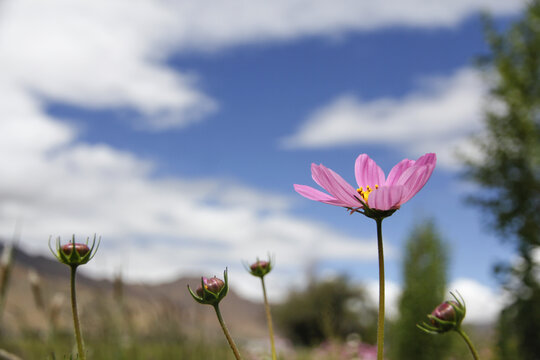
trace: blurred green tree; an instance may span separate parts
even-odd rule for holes
[[[416,324],[425,321],[427,315],[444,300],[447,287],[447,279],[448,251],[437,231],[433,221],[428,221],[416,226],[407,241],[403,265],[403,291],[399,300],[399,318],[391,325],[390,350],[389,354],[391,359],[400,360],[421,360],[444,359],[452,339],[447,336],[436,336],[427,334],[416,328]]]
[[[491,20],[486,19],[486,37],[491,49],[490,53],[480,58],[480,65],[484,68],[490,88],[490,99],[484,117],[485,132],[476,138],[480,156],[475,160],[468,158],[466,175],[487,190],[478,192],[471,197],[472,202],[482,208],[495,229],[503,239],[514,245],[520,260],[511,264],[506,263],[497,265],[495,270],[502,282],[513,294],[513,302],[503,312],[499,320],[499,355],[501,359],[511,359],[538,360],[540,352],[540,286],[538,276],[538,257],[540,246],[540,0],[529,1],[523,17],[508,29],[501,33],[497,32]]]
[[[341,276],[334,279],[322,281],[312,279],[305,289],[291,292],[286,301],[275,309],[276,322],[284,335],[297,344],[309,346],[318,344],[326,340],[343,340],[350,334],[354,333],[359,334],[362,340],[369,343],[375,343],[377,310],[367,300],[366,293],[361,287],[351,284],[348,278]]]

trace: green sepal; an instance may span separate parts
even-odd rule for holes
[[[359,198],[360,197],[355,196],[355,198],[364,206],[356,208],[346,207],[346,208],[350,213],[351,215],[356,212],[360,213],[370,218],[377,220],[381,220],[392,215],[397,209],[383,210],[374,209],[369,207],[366,202]]]
[[[427,316],[430,321],[432,321],[432,325],[424,322],[421,324],[415,324],[419,329],[427,333],[432,334],[436,334],[445,333],[451,331],[458,331],[464,318],[466,314],[466,306],[463,297],[457,291],[455,292],[459,295],[459,299],[454,293],[450,292],[457,305],[451,301],[445,301],[454,309],[455,319],[451,321],[442,320],[433,315],[429,314]],[[433,325],[433,321],[435,324],[437,325]]]
[[[257,257],[256,261],[257,262],[253,263],[259,265],[254,269],[252,269],[250,265],[248,263],[244,262],[243,264],[247,272],[248,271],[253,276],[262,278],[270,272],[273,268],[275,262],[275,258],[269,254],[268,256],[268,260],[267,261],[268,265],[264,268],[259,264],[261,260]]]
[[[51,236],[49,239],[48,245],[51,252],[57,259],[60,262],[72,267],[76,267],[87,263],[94,257],[99,247],[101,241],[101,237],[97,238],[95,233],[91,245],[87,253],[81,256],[77,250],[75,246],[75,235],[72,236],[71,243],[73,247],[70,253],[65,252],[62,248],[60,237],[57,237],[55,243],[55,251],[51,246]],[[86,245],[88,246],[91,238],[87,238]]]
[[[228,286],[228,272],[227,267],[224,271],[224,286],[220,289],[218,293],[216,293],[210,290],[205,286],[203,277],[201,277],[201,288],[203,293],[201,297],[193,291],[188,284],[187,286],[190,293],[194,300],[201,304],[205,304],[215,306],[227,295],[229,287]]]

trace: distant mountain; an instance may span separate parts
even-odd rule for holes
[[[166,323],[178,322],[178,327],[187,333],[196,332],[210,336],[219,336],[220,329],[212,307],[196,303],[188,293],[187,284],[197,288],[201,278],[180,278],[174,281],[158,284],[128,284],[106,279],[97,280],[77,273],[77,292],[83,325],[97,326],[96,311],[100,317],[110,313],[112,318],[120,312],[128,314],[130,323],[138,331],[144,332]],[[71,325],[71,310],[69,302],[69,268],[54,259],[42,256],[30,255],[17,248],[14,253],[15,262],[11,275],[6,306],[3,317],[3,328],[12,332],[45,330],[48,323],[48,314],[54,297],[64,299],[63,304],[60,308],[60,326],[68,329]],[[235,336],[245,338],[266,337],[266,327],[263,306],[240,297],[231,289],[228,295],[222,302],[221,307],[222,313],[231,331]],[[31,270],[39,275],[39,287],[46,310],[39,309],[34,298],[29,278]]]

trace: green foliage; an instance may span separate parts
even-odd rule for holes
[[[322,281],[311,281],[305,290],[293,291],[282,305],[276,307],[274,312],[277,323],[281,329],[293,342],[303,345],[314,345],[326,340],[338,339],[342,340],[351,333],[359,333],[364,342],[374,343],[375,339],[376,327],[376,311],[366,300],[365,292],[360,288],[351,284],[347,278],[342,276],[332,280]]]
[[[535,1],[524,19],[515,25],[505,34],[499,35],[488,24],[487,36],[492,48],[492,55],[481,58],[481,63],[488,71],[495,70],[497,74],[492,78],[491,99],[496,106],[487,109],[485,119],[485,133],[476,139],[480,151],[481,161],[467,161],[469,177],[490,191],[472,197],[473,202],[484,208],[491,215],[494,227],[504,235],[506,240],[516,242],[521,251],[525,252],[540,244],[540,213],[538,209],[540,205],[540,20],[540,3]]]
[[[165,298],[144,303],[142,310],[138,305],[124,303],[121,296],[110,297],[105,289],[97,288],[91,300],[80,307],[88,359],[109,360],[158,360],[165,359],[220,360],[235,359],[224,338],[185,328],[185,314],[179,306]],[[79,358],[71,352],[75,350],[72,323],[69,321],[55,331],[50,331],[45,328],[35,328],[26,323],[19,313],[15,312],[11,314],[17,318],[17,328],[5,328],[0,335],[0,348],[25,359],[64,360]],[[122,292],[121,280],[115,284],[116,295]],[[146,312],[143,317],[134,317],[135,312]],[[45,318],[49,314],[43,313]]]
[[[538,300],[540,296],[540,282],[535,273],[539,270],[534,258],[534,250],[540,246],[540,16],[540,0],[530,2],[523,18],[502,34],[497,33],[488,20],[486,36],[491,48],[491,53],[480,60],[491,77],[491,101],[496,105],[487,109],[485,116],[485,133],[477,141],[481,157],[480,161],[469,160],[467,176],[487,190],[472,197],[472,201],[483,209],[502,238],[514,244],[521,261],[519,265],[500,264],[496,270],[502,281],[514,295],[514,301],[503,313],[500,320],[500,359],[537,359],[540,352],[540,308]]]
[[[406,245],[403,267],[404,280],[403,285],[404,289],[399,301],[399,319],[392,325],[390,341],[391,347],[390,351],[391,359],[402,360],[445,359],[444,354],[448,352],[451,337],[442,335],[429,335],[416,328],[416,324],[425,321],[427,315],[445,299],[447,278],[446,274],[448,261],[447,250],[436,230],[434,223],[429,221],[416,227],[410,236]]]
[[[186,314],[178,308],[178,305],[165,299],[150,303],[143,309],[151,319],[142,329],[130,316],[134,309],[122,308],[122,304],[115,304],[110,302],[105,292],[100,292],[93,301],[82,308],[85,339],[88,359],[99,360],[157,360],[168,359],[203,360],[234,360],[235,358],[219,329],[218,321],[212,321],[217,331],[209,331],[204,327],[197,329],[188,329],[184,326]],[[2,360],[1,350],[5,350],[23,359],[64,360],[77,359],[71,352],[74,348],[74,338],[72,328],[68,325],[52,334],[24,325],[22,321],[19,325],[21,332],[10,329],[0,334],[0,356]],[[318,348],[303,348],[286,351],[277,358],[281,360],[336,360],[332,354],[321,354]],[[242,353],[245,359],[269,359],[266,350],[262,352],[255,348],[251,349],[243,342]]]
[[[188,342],[180,341],[173,341],[166,339],[140,337],[132,344],[125,346],[117,342],[118,338],[109,338],[105,336],[86,336],[87,343],[88,359],[111,360],[146,360],[153,359],[157,360],[166,359],[213,360],[235,359],[225,342],[211,343],[202,339],[192,339]],[[23,359],[70,360],[69,350],[73,344],[73,335],[66,331],[47,344],[36,334],[27,334],[21,337],[0,340],[0,346],[10,352],[19,356]]]

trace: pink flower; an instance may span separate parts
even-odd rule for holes
[[[436,155],[431,152],[420,157],[417,161],[405,159],[394,166],[386,178],[384,173],[378,165],[366,154],[359,155],[355,164],[355,173],[358,189],[354,188],[338,174],[322,165],[312,164],[311,168],[313,180],[330,194],[324,193],[309,186],[295,184],[294,188],[301,195],[309,199],[353,210],[363,209],[367,210],[394,211],[420,191],[426,183],[434,170],[436,162]]]
[[[225,285],[224,281],[214,276],[214,277],[209,279],[205,277],[202,277],[202,285],[198,287],[196,291],[197,295],[201,296],[202,297],[204,292],[203,285],[206,290],[213,292],[212,293],[218,294],[220,291]]]

